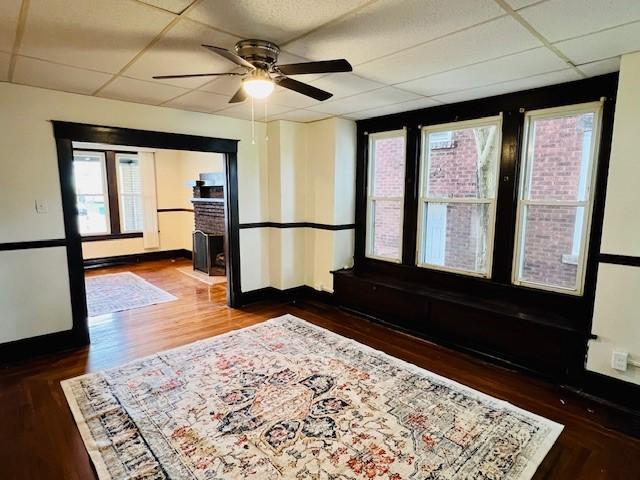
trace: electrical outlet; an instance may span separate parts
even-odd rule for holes
[[[628,352],[622,351],[617,351],[615,350],[612,352],[611,365],[612,368],[621,371],[626,371],[628,363]]]
[[[48,213],[48,204],[46,200],[36,200],[35,203],[36,212],[40,214],[43,214]]]

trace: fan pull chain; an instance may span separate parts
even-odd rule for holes
[[[252,96],[251,99],[251,117],[252,137],[252,144],[255,144],[255,127],[254,108],[254,100]]]

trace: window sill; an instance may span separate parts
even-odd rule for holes
[[[578,257],[577,255],[569,254],[563,254],[561,260],[563,264],[576,265],[578,265]]]
[[[143,238],[143,232],[133,232],[131,233],[120,233],[116,234],[96,235],[89,235],[81,237],[81,241],[84,242],[104,241],[124,239],[137,238]]]

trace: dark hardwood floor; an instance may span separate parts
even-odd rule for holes
[[[133,359],[260,322],[285,313],[292,314],[432,371],[565,425],[565,429],[536,474],[534,479],[640,479],[640,440],[620,433],[611,427],[621,420],[604,407],[524,374],[485,363],[475,358],[402,334],[320,303],[306,302],[295,304],[263,302],[236,311],[225,306],[225,285],[209,286],[178,272],[175,267],[188,265],[187,261],[159,261],[92,271],[87,275],[118,271],[132,271],[178,297],[176,301],[96,318],[91,324],[91,347],[39,358],[1,368],[0,385],[0,479],[66,479],[95,479],[89,459],[60,387],[60,380],[118,365]]]

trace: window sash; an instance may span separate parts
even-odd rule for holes
[[[404,154],[406,163],[406,129],[381,132],[369,134],[368,143],[367,180],[366,223],[365,256],[373,259],[396,263],[401,263],[403,250],[403,231],[404,209],[404,192],[405,172],[403,172],[402,179],[402,196],[385,197],[387,196],[374,195],[375,151],[374,146],[376,140],[402,137],[404,141]],[[374,255],[375,223],[375,201],[399,202],[400,206],[401,212],[398,224],[398,230],[400,239],[398,249],[398,257],[392,257]]]
[[[423,127],[421,143],[422,147],[422,153],[420,161],[419,182],[419,200],[417,221],[415,262],[418,267],[422,268],[445,271],[460,274],[485,278],[491,278],[492,268],[498,182],[500,167],[500,149],[502,145],[502,114],[496,116],[470,120]],[[496,159],[494,184],[495,188],[492,197],[435,197],[425,195],[429,188],[428,179],[431,163],[429,134],[447,131],[455,131],[475,128],[485,126],[496,126],[496,137],[494,141],[498,148]],[[428,203],[447,204],[489,204],[488,228],[486,234],[486,248],[485,271],[479,272],[423,262],[424,253],[424,238],[426,234],[425,214]]]
[[[524,166],[521,170],[517,202],[516,225],[512,271],[512,284],[563,293],[578,296],[583,295],[586,266],[586,254],[588,249],[593,207],[593,191],[595,187],[597,162],[599,150],[603,101],[531,111],[525,114],[525,124],[522,142],[523,146],[521,160]],[[581,184],[579,189],[578,196],[583,195],[583,199],[572,201],[544,200],[530,200],[530,194],[534,149],[534,143],[532,137],[534,123],[539,120],[560,118],[579,115],[593,113],[594,117],[593,125],[590,136],[590,151],[589,162],[585,178],[580,179]],[[575,228],[571,255],[577,255],[577,267],[575,288],[569,288],[561,286],[535,282],[521,279],[524,260],[526,225],[526,210],[529,205],[536,206],[562,206],[584,208],[580,225],[576,217],[576,225],[580,231],[579,241],[576,241]]]
[[[123,233],[135,233],[142,232],[144,228],[142,227],[135,229],[126,229],[127,217],[125,209],[126,203],[123,199],[128,198],[139,198],[141,206],[143,201],[142,188],[142,183],[141,172],[139,171],[140,189],[140,193],[125,191],[120,166],[122,160],[129,160],[138,161],[137,166],[138,170],[140,167],[138,156],[134,154],[116,154],[115,156],[118,191],[120,220],[120,231]]]
[[[78,201],[78,197],[84,196],[89,197],[97,197],[102,199],[105,206],[105,222],[106,228],[104,231],[94,232],[84,232],[80,231],[81,236],[87,237],[103,235],[107,235],[111,233],[108,186],[106,166],[106,157],[104,152],[87,151],[79,150],[73,150],[74,162],[81,162],[84,160],[75,160],[75,156],[90,156],[98,159],[100,166],[102,178],[102,192],[81,193],[77,193],[77,187],[75,188],[76,192],[76,205]]]

